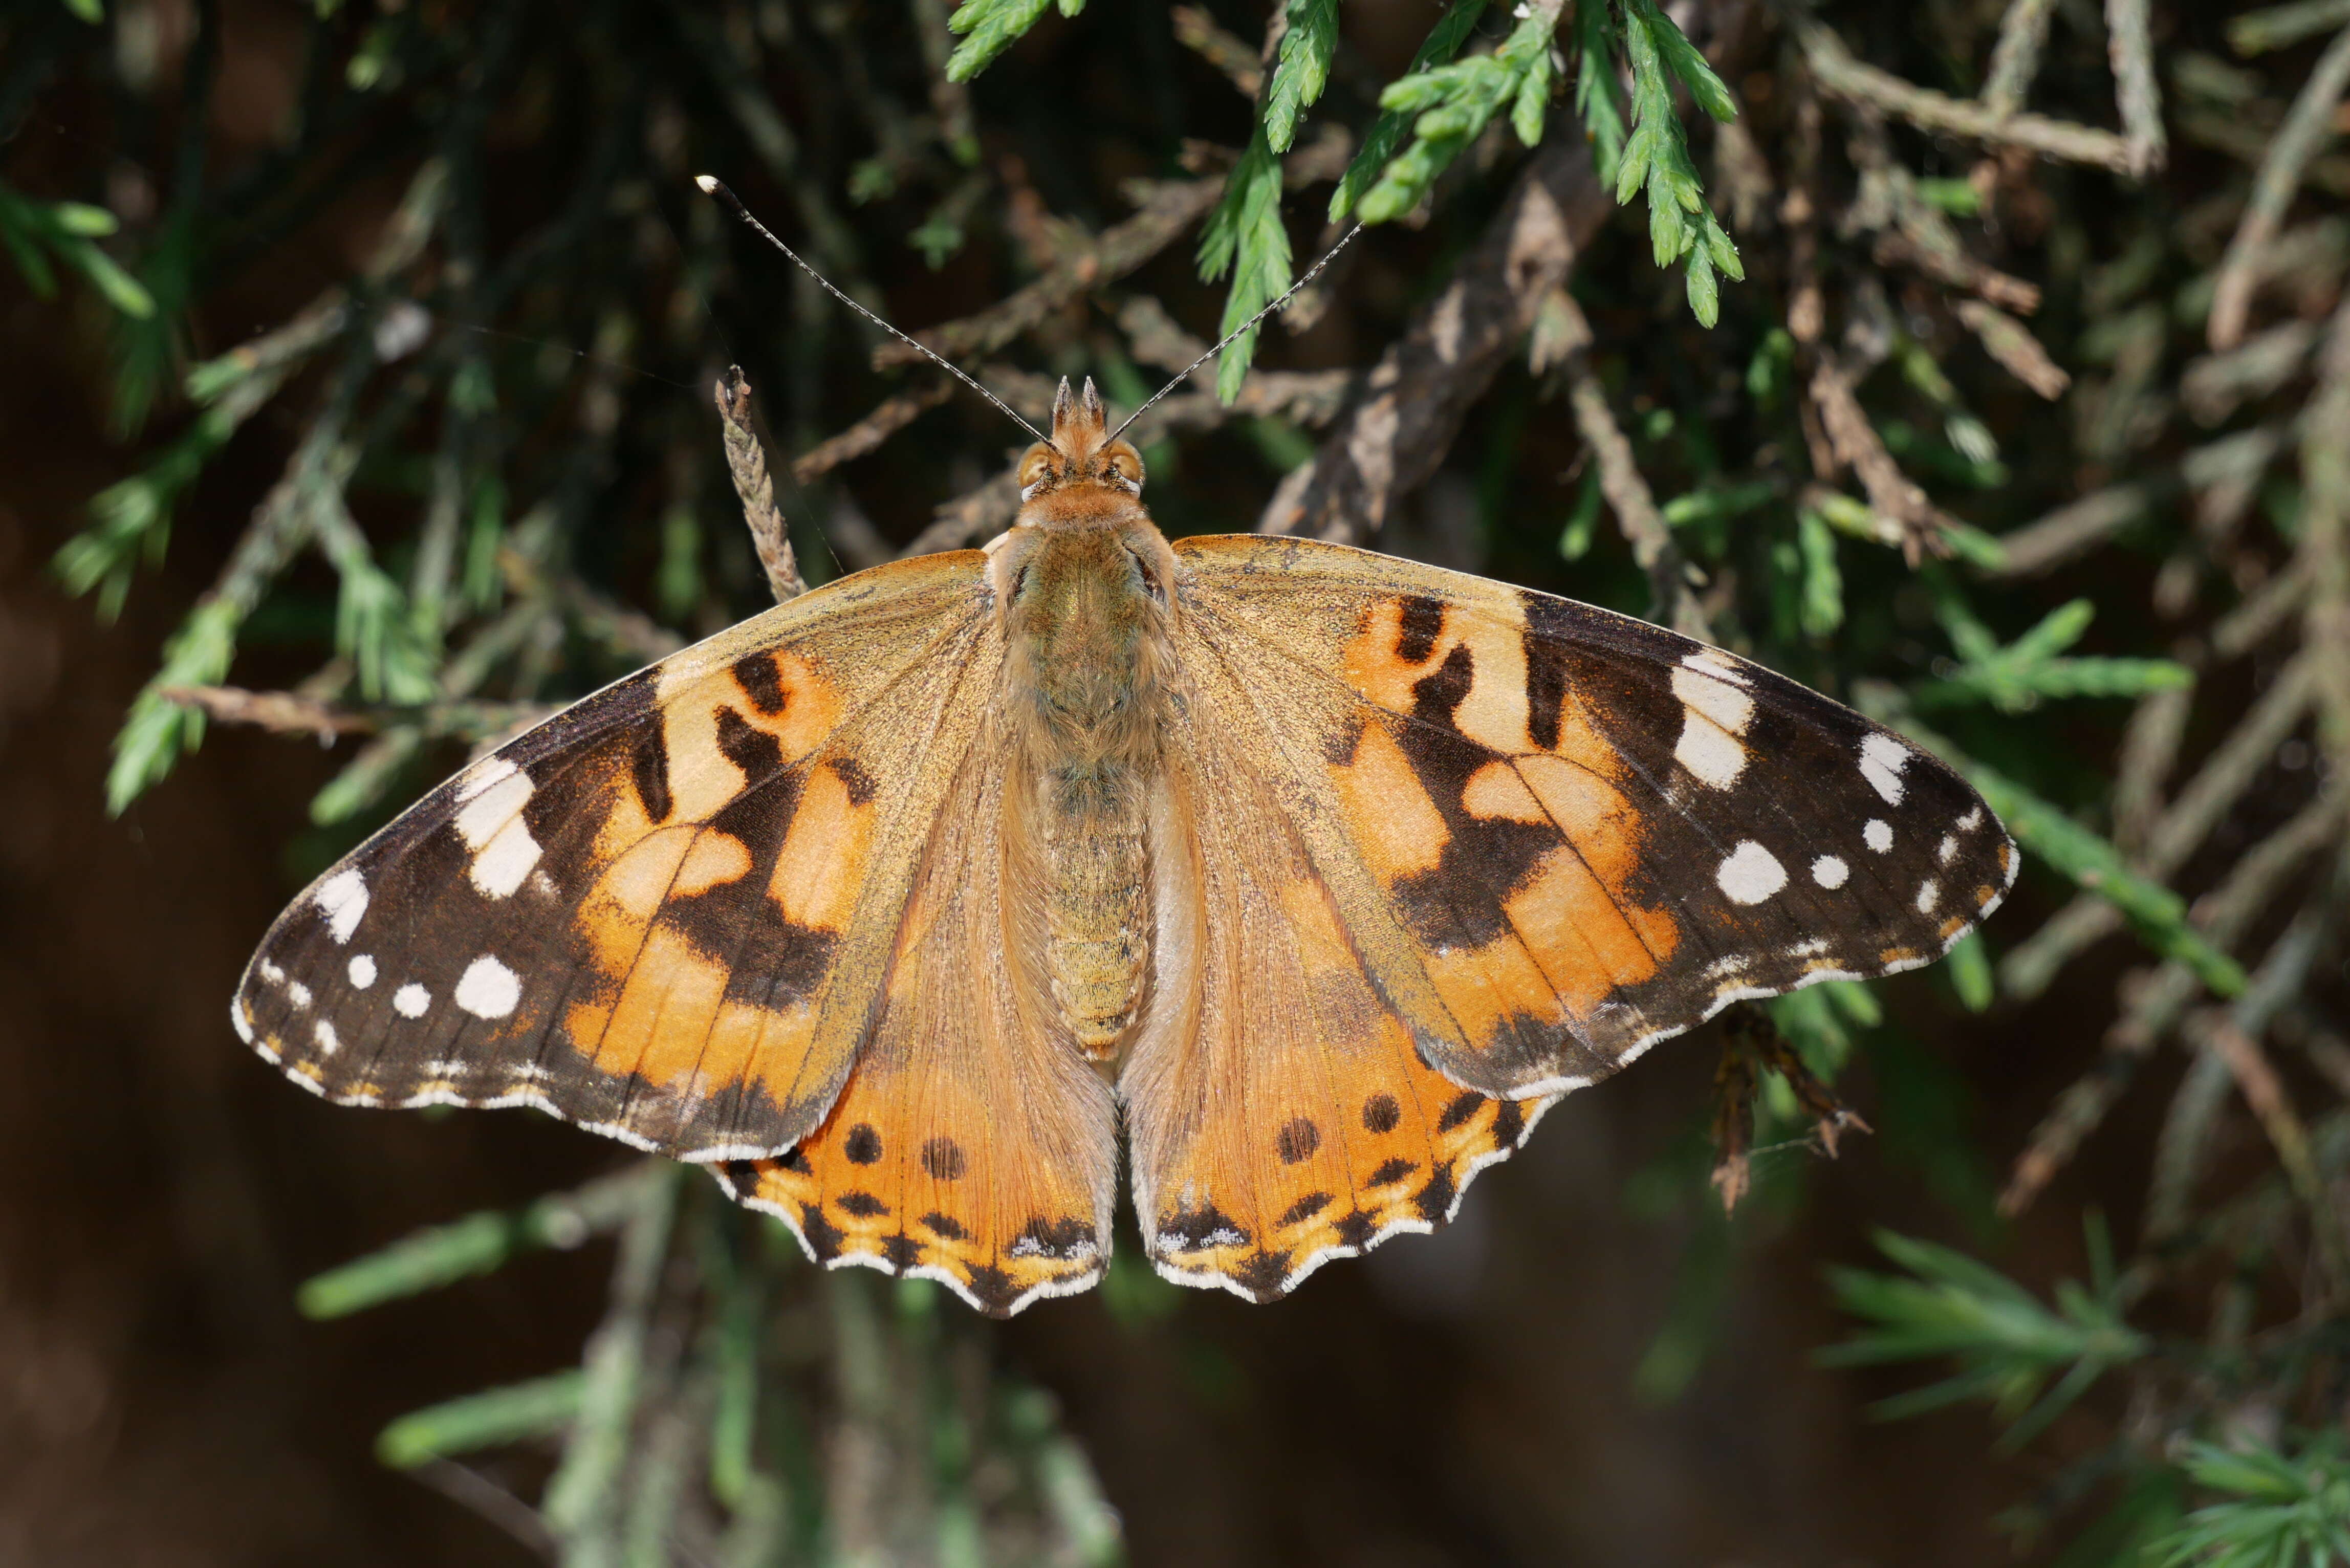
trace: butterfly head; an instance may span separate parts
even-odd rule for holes
[[[1092,379],[1086,379],[1081,394],[1074,395],[1065,377],[1055,397],[1051,438],[1030,448],[1018,468],[1024,522],[1047,521],[1035,511],[1101,513],[1106,500],[1139,498],[1145,475],[1140,453],[1128,441],[1110,439],[1104,406]]]

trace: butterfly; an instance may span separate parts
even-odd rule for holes
[[[1762,667],[1636,619],[1474,576],[1306,538],[1161,536],[1142,504],[1143,461],[1065,380],[1048,436],[1024,455],[1018,521],[990,545],[863,570],[795,598],[596,693],[456,774],[314,883],[270,929],[234,998],[237,1032],[299,1085],[345,1105],[531,1106],[636,1147],[708,1167],[733,1198],[782,1218],[815,1259],[937,1280],[993,1315],[1097,1283],[1107,1266],[1122,1138],[1144,1251],[1165,1277],[1268,1301],[1327,1262],[1449,1219],[1476,1172],[1516,1150],[1545,1109],[1736,1001],[1931,963],[2001,903],[2020,857],[1983,800],[1943,763],[1861,716]]]

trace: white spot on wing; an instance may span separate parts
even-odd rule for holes
[[[1866,845],[1871,851],[1881,854],[1890,850],[1893,841],[1893,835],[1889,825],[1880,819],[1871,819],[1865,826],[1863,836]]]
[[[1707,670],[1740,686],[1750,684],[1747,673],[1736,659],[1716,649],[1704,647],[1686,655],[1681,662],[1688,667]]]
[[[469,869],[469,878],[475,888],[485,897],[494,899],[507,898],[530,876],[541,857],[542,847],[531,835],[523,818],[517,815],[504,824],[475,856]]]
[[[1961,831],[1970,832],[1981,825],[1984,814],[1981,805],[1977,805],[1957,822],[1956,826]]]
[[[320,1018],[314,1026],[314,1037],[321,1055],[333,1055],[339,1048],[339,1040],[331,1023]]]
[[[1746,749],[1739,742],[1753,714],[1754,701],[1732,681],[1731,674],[1704,654],[1690,654],[1670,674],[1671,690],[1684,708],[1683,723],[1674,757],[1695,777],[1716,789],[1730,787],[1742,773],[1747,760]]]
[[[1842,887],[1849,877],[1849,867],[1844,860],[1835,856],[1821,856],[1814,861],[1811,867],[1811,874],[1815,883],[1824,888],[1834,889]]]
[[[290,981],[286,985],[286,995],[296,1008],[307,1008],[314,998],[308,986],[297,981]]]
[[[473,800],[493,786],[510,777],[515,776],[521,771],[510,760],[497,756],[491,756],[483,759],[466,771],[457,787],[454,797],[461,803]]]
[[[331,939],[338,945],[348,943],[364,916],[370,899],[362,874],[355,869],[346,869],[329,877],[317,888],[313,899],[328,919]]]
[[[350,982],[356,990],[366,991],[371,987],[378,976],[378,966],[371,955],[359,954],[350,959],[347,972]]]
[[[1921,915],[1932,912],[1939,898],[1939,888],[1937,881],[1929,878],[1921,884],[1916,900],[1916,909]]]
[[[255,1033],[248,1014],[246,1005],[241,996],[232,1001],[231,1014],[233,1026],[239,1036],[247,1045],[255,1044]]]
[[[1946,834],[1939,844],[1937,850],[1937,858],[1939,863],[1947,866],[1957,853],[1960,845],[1955,836]]]
[[[535,791],[529,776],[502,759],[492,758],[460,787],[458,797],[465,802],[452,821],[455,832],[474,855],[468,871],[471,882],[484,896],[495,899],[510,896],[534,870],[542,852],[520,814]],[[491,769],[491,762],[504,771]]]
[[[520,981],[515,973],[493,956],[485,954],[476,958],[461,977],[452,994],[459,1008],[486,1021],[510,1015],[519,1002]]]
[[[1900,774],[1914,753],[1887,734],[1872,733],[1864,740],[1860,752],[1860,771],[1877,794],[1889,805],[1900,805],[1905,792]]]
[[[274,961],[265,959],[258,964],[258,971],[264,980],[273,984],[282,984],[286,978],[285,971]]]
[[[1723,894],[1736,904],[1756,905],[1778,892],[1788,879],[1780,862],[1759,844],[1748,839],[1738,844],[1731,855],[1721,863],[1715,877]]]
[[[431,992],[421,984],[411,983],[401,986],[393,995],[393,1007],[401,1016],[412,1019],[421,1017],[429,1009],[432,1000]]]

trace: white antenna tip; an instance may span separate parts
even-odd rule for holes
[[[712,176],[706,174],[695,176],[695,184],[706,194],[716,194],[721,183]]]

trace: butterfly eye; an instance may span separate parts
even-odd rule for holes
[[[1024,504],[1057,482],[1059,475],[1054,461],[1054,454],[1048,447],[1041,445],[1030,449],[1023,460],[1019,471],[1020,497]]]
[[[1142,487],[1144,472],[1139,454],[1119,442],[1108,454],[1104,470],[1105,480],[1139,494]]]

